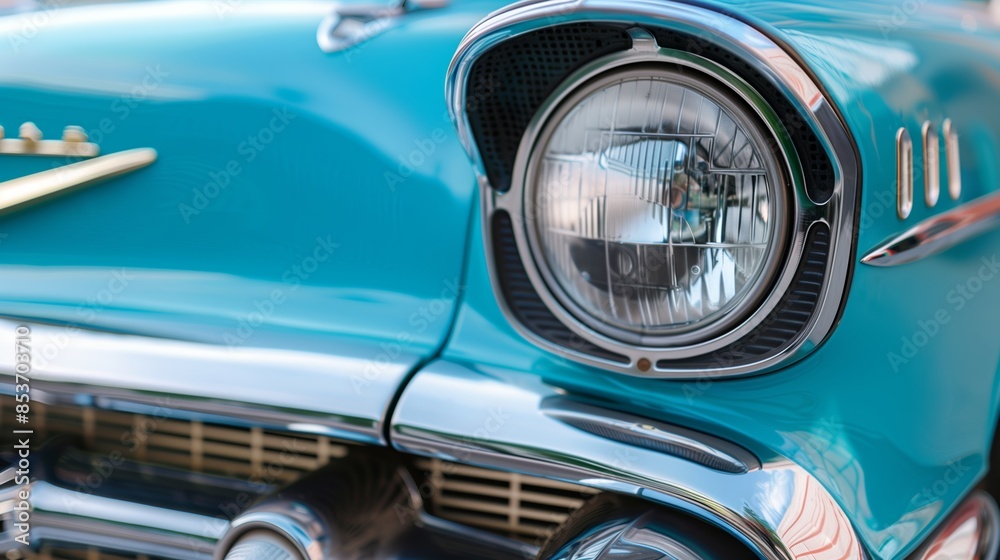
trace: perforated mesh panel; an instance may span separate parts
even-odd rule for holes
[[[590,24],[575,24],[548,28],[503,43],[484,54],[476,63],[469,76],[466,107],[470,125],[480,150],[491,185],[498,190],[508,190],[517,149],[528,124],[541,104],[569,74],[588,62],[609,54],[630,48],[632,40],[624,29]]]
[[[532,285],[519,255],[514,236],[513,222],[507,212],[499,211],[492,217],[493,248],[500,288],[511,311],[519,322],[535,334],[554,344],[586,354],[616,362],[627,364],[629,359],[599,347],[579,337],[554,316],[550,309],[542,300]]]

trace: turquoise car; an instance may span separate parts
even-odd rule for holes
[[[1000,543],[997,425],[1000,382],[1000,5],[974,0],[833,1],[655,0],[407,0],[378,4],[316,0],[157,0],[129,2],[0,1],[0,549],[9,559],[280,560],[739,560],[994,560]]]

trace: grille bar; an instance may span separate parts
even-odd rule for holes
[[[457,464],[434,459],[421,459],[416,462],[416,468],[425,475],[425,483],[421,488],[424,492],[425,506],[431,515],[489,531],[528,543],[540,545],[564,523],[565,519],[598,491],[586,487],[535,477]]]
[[[171,411],[164,409],[161,415],[153,416],[98,409],[44,404],[36,401],[32,406],[32,426],[39,441],[57,435],[78,438],[88,450],[101,453],[119,452],[127,459],[173,467],[200,473],[244,479],[265,480],[270,484],[288,483],[336,459],[347,455],[349,447],[327,437],[273,432],[254,427],[241,428],[171,418]],[[0,400],[0,424],[13,423],[13,397],[3,396]]]

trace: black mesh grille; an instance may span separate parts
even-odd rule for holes
[[[818,222],[809,232],[804,248],[803,259],[789,289],[772,312],[760,325],[744,338],[708,355],[678,360],[661,360],[656,365],[661,368],[690,369],[712,367],[728,367],[746,364],[770,356],[786,347],[805,328],[819,301],[830,253],[830,231],[827,225]]]
[[[777,88],[743,59],[724,49],[705,40],[661,29],[654,31],[654,36],[661,47],[680,50],[708,58],[736,73],[754,88],[769,104],[788,132],[802,163],[805,182],[810,197],[817,203],[825,203],[832,196],[835,184],[835,178],[832,163],[815,134],[800,114]]]
[[[543,302],[531,283],[519,255],[515,241],[512,220],[506,212],[499,211],[494,214],[492,221],[492,233],[496,267],[501,290],[509,308],[519,322],[533,333],[556,345],[593,356],[624,364],[628,364],[628,359],[587,342],[571,331],[553,315],[547,305]]]
[[[609,54],[630,48],[631,38],[624,29],[590,24],[575,24],[547,28],[506,42],[485,53],[476,63],[469,76],[466,105],[470,125],[477,142],[490,183],[496,189],[504,191],[509,188],[516,153],[523,134],[538,108],[571,73],[588,62]]]

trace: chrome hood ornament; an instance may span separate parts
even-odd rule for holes
[[[19,127],[18,138],[5,138],[4,128],[0,125],[0,154],[11,155],[27,155],[50,156],[81,157],[88,158],[97,156],[100,151],[98,144],[88,142],[88,136],[84,129],[78,126],[67,126],[64,130],[61,140],[49,140],[43,139],[41,130],[32,122],[26,122]]]

